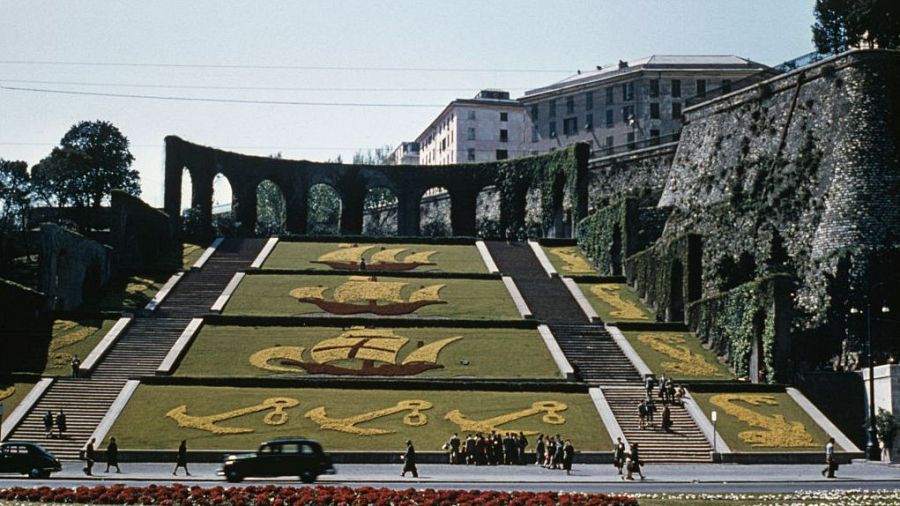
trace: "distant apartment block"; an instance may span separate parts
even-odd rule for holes
[[[448,104],[432,123],[413,142],[419,146],[418,163],[424,165],[438,165],[459,163],[492,161],[521,156],[530,153],[526,148],[526,126],[525,110],[520,102],[510,99],[508,92],[497,90],[483,90],[472,99],[457,99]]]
[[[392,152],[389,157],[389,163],[396,165],[412,165],[419,164],[419,144],[416,142],[401,142]]]
[[[621,61],[616,66],[579,73],[556,83],[527,91],[519,100],[524,106],[528,115],[527,152],[535,154],[550,151],[578,142],[589,142],[594,151],[601,154],[674,140],[682,127],[682,111],[689,100],[702,99],[713,93],[721,94],[755,82],[753,75],[772,76],[770,67],[736,56],[654,56],[630,62]]]

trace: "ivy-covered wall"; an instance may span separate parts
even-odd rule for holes
[[[593,213],[578,224],[577,235],[578,245],[604,275],[621,275],[625,258],[644,249],[659,237],[668,215],[668,208],[650,208],[640,207],[641,199],[634,197],[627,197],[617,200]]]
[[[625,274],[629,282],[636,290],[641,298],[654,309],[657,321],[685,321],[685,306],[690,302],[700,299],[702,295],[700,290],[702,239],[695,235],[685,235],[673,239],[657,241],[653,246],[627,258],[625,262]]]

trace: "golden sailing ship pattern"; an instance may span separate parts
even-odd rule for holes
[[[428,370],[443,368],[437,361],[440,353],[445,347],[456,341],[461,340],[463,336],[453,336],[438,340],[428,344],[418,343],[418,347],[400,361],[398,356],[400,351],[410,340],[387,329],[352,328],[338,336],[322,340],[313,346],[309,351],[310,361],[304,360],[305,348],[294,346],[282,346],[264,349],[250,356],[250,364],[263,369],[278,372],[299,372],[298,367],[310,374],[370,376],[402,376],[415,375]],[[334,363],[348,361],[360,363],[359,368],[341,366]]]
[[[407,248],[391,248],[381,247],[378,251],[372,254],[365,266],[365,270],[380,271],[410,271],[422,266],[432,266],[437,265],[429,259],[437,251],[428,251],[420,252],[410,251],[401,258],[404,253],[408,251]],[[340,244],[337,250],[324,254],[311,263],[323,264],[337,270],[360,270],[364,255],[375,248],[380,248],[376,245],[361,245]]]
[[[348,281],[334,288],[330,299],[325,298],[326,286],[299,287],[289,293],[300,302],[313,304],[328,313],[336,315],[350,315],[368,313],[382,316],[403,315],[412,313],[424,306],[447,303],[440,299],[440,290],[447,285],[439,284],[420,287],[405,298],[402,293],[409,283],[397,281],[380,281],[374,276],[350,276]]]

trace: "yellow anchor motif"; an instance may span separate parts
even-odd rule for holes
[[[324,406],[316,407],[303,415],[319,425],[321,429],[337,431],[360,435],[380,435],[393,433],[397,431],[375,428],[361,428],[356,425],[369,421],[409,410],[411,411],[402,418],[405,425],[415,427],[422,426],[427,423],[427,415],[420,412],[432,408],[432,403],[422,400],[406,400],[399,402],[394,406],[344,418],[332,418],[328,417]]]
[[[187,405],[182,405],[172,409],[165,415],[176,421],[180,427],[202,430],[217,434],[234,434],[254,432],[254,429],[225,427],[220,426],[215,423],[246,415],[272,409],[274,410],[265,416],[263,422],[269,425],[284,425],[288,420],[288,414],[283,410],[299,405],[299,400],[283,397],[266,398],[259,404],[222,413],[204,416],[187,415]]]
[[[763,415],[738,403],[744,403],[754,406],[778,406],[778,402],[772,395],[746,393],[744,394],[718,394],[711,397],[710,402],[724,411],[750,426],[760,429],[739,432],[740,439],[751,446],[756,447],[781,448],[806,447],[816,447],[815,441],[801,422],[786,420],[783,415],[777,414],[770,416]]]
[[[545,413],[541,420],[547,424],[559,425],[565,423],[565,418],[558,412],[567,410],[567,405],[557,401],[537,401],[529,408],[483,420],[469,420],[458,410],[454,410],[444,415],[446,419],[459,426],[460,430],[464,432],[481,432],[485,433],[497,430],[512,432],[521,432],[526,435],[535,435],[538,431],[528,431],[517,429],[498,429],[498,426],[517,420],[541,413]]]

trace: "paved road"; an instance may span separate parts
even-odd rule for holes
[[[419,465],[420,478],[399,478],[400,467],[395,465],[346,464],[337,466],[338,474],[320,477],[320,483],[342,485],[399,488],[428,488],[525,490],[529,491],[554,490],[589,492],[788,492],[800,490],[843,489],[900,489],[900,466],[857,462],[840,468],[838,480],[825,480],[820,476],[820,465],[780,465],[692,464],[650,465],[645,467],[646,481],[622,482],[611,465],[581,465],[568,477],[563,471],[552,471],[532,466],[477,467],[440,465]],[[217,464],[191,464],[192,476],[173,477],[169,464],[131,463],[123,464],[123,473],[103,473],[106,464],[95,465],[95,477],[87,477],[81,472],[81,463],[66,463],[62,472],[47,480],[32,480],[9,477],[0,478],[0,487],[17,486],[71,486],[122,483],[133,485],[180,483],[205,485],[222,484],[222,479],[216,475]],[[244,483],[273,483],[300,486],[296,479],[250,480]]]

